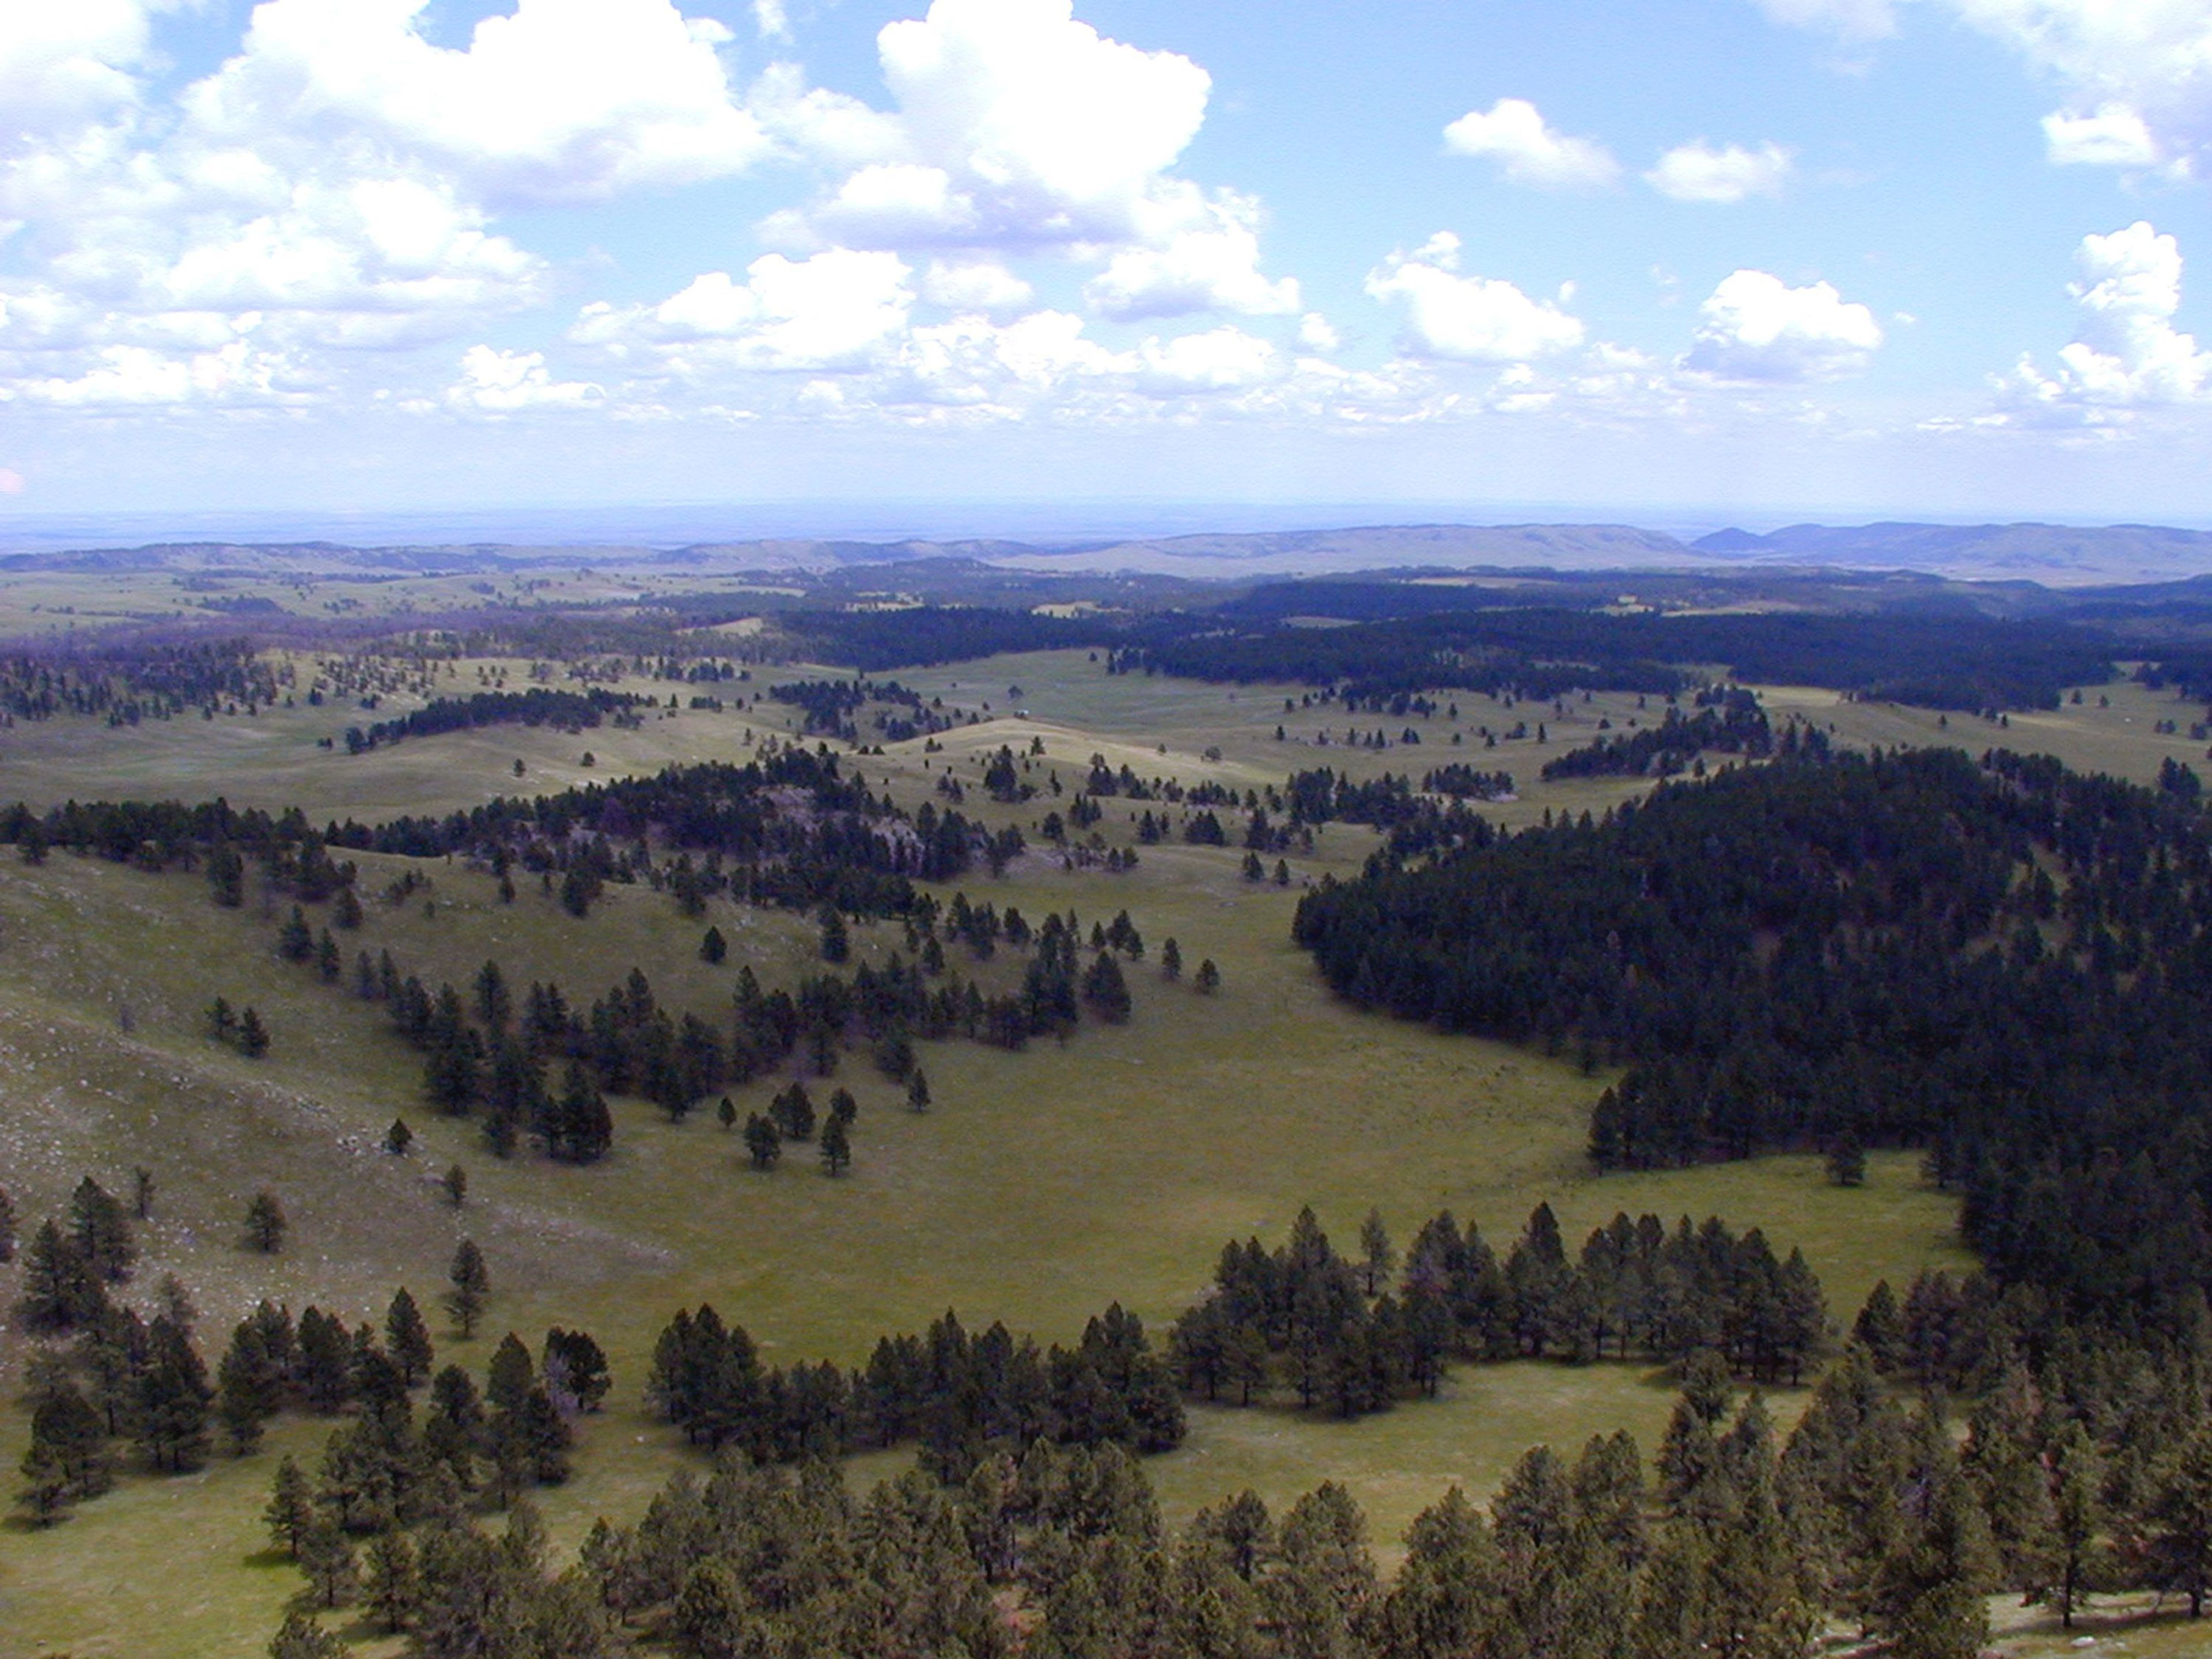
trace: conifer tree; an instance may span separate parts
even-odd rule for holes
[[[155,1317],[148,1330],[148,1359],[137,1383],[137,1438],[149,1463],[157,1470],[172,1474],[194,1471],[204,1463],[210,1443],[209,1422],[214,1397],[203,1362],[187,1332],[165,1316]]]
[[[445,1294],[444,1301],[464,1340],[471,1339],[484,1310],[491,1286],[485,1259],[473,1240],[464,1239],[457,1249],[449,1272],[451,1287]]]
[[[407,1388],[413,1388],[428,1377],[434,1360],[434,1347],[428,1325],[410,1291],[404,1285],[397,1290],[387,1309],[385,1327],[386,1349]]]
[[[319,1520],[313,1484],[291,1455],[282,1458],[273,1478],[270,1500],[264,1509],[262,1519],[273,1543],[295,1561],[299,1561],[307,1534]]]
[[[88,1320],[106,1299],[101,1286],[73,1243],[64,1236],[58,1224],[50,1218],[40,1224],[25,1252],[21,1294],[15,1304],[16,1316],[27,1331],[51,1335],[72,1330]]]
[[[1212,995],[1219,988],[1222,978],[1219,969],[1211,958],[1205,958],[1201,963],[1194,977],[1193,982],[1195,988],[1202,994]]]
[[[137,1255],[127,1213],[123,1204],[88,1175],[82,1179],[72,1194],[70,1209],[70,1240],[80,1259],[88,1270],[107,1283],[122,1283],[129,1278]]]
[[[927,1112],[932,1104],[930,1087],[925,1072],[917,1066],[908,1078],[906,1097],[909,1109],[918,1115]]]
[[[842,1175],[850,1164],[852,1156],[847,1119],[833,1115],[824,1127],[820,1143],[820,1156],[824,1172],[833,1177]]]
[[[260,1254],[273,1255],[281,1251],[289,1224],[280,1201],[268,1189],[262,1189],[249,1200],[245,1214],[245,1234],[248,1248]]]
[[[775,1121],[756,1111],[749,1115],[744,1129],[744,1137],[754,1169],[763,1170],[772,1169],[780,1158],[782,1136]]]
[[[270,1659],[344,1659],[349,1650],[338,1636],[325,1629],[307,1612],[295,1608],[288,1612],[268,1650]]]
[[[248,1059],[258,1059],[264,1055],[270,1045],[270,1034],[257,1011],[249,1005],[240,1016],[238,1028],[238,1043],[240,1050]]]
[[[16,1253],[16,1213],[12,1201],[4,1188],[0,1188],[0,1266],[13,1262]]]

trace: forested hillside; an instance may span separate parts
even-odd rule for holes
[[[1996,1273],[2121,1323],[2178,1319],[2210,1283],[2202,1215],[2211,1186],[2212,838],[2184,768],[2160,791],[2074,775],[2050,761],[1928,750],[1869,757],[1824,754],[1785,732],[1776,763],[1659,790],[1646,804],[1492,839],[1413,866],[1382,854],[1360,879],[1318,890],[1301,903],[1295,930],[1336,989],[1358,1001],[1448,1028],[1573,1048],[1589,1066],[1626,1065],[1592,1118],[1591,1152],[1602,1164],[1646,1168],[1794,1146],[1924,1145],[1942,1179],[1966,1193],[1965,1232]]]

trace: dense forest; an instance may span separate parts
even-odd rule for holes
[[[1360,879],[1318,890],[1301,902],[1295,930],[1340,993],[1398,1016],[1575,1050],[1588,1066],[1626,1066],[1594,1114],[1590,1149],[1603,1164],[1644,1168],[1796,1146],[1923,1145],[1941,1179],[1965,1194],[1964,1231],[2001,1279],[2045,1293],[2085,1317],[2157,1326],[2191,1317],[2211,1281],[2204,1246],[2212,1078],[2212,837],[2194,793],[2077,775],[2047,760],[1929,750],[1867,757],[1824,754],[1790,730],[1772,764],[1662,787],[1644,804],[1468,845],[1420,865],[1382,854]]]
[[[595,687],[581,692],[535,687],[519,692],[480,692],[465,698],[434,698],[422,708],[393,720],[349,729],[344,738],[349,752],[357,754],[404,738],[429,736],[495,725],[554,726],[572,731],[598,727],[606,715],[618,715],[648,698]]]
[[[1356,697],[1450,688],[1547,699],[1579,689],[1670,694],[1704,681],[1698,665],[1723,665],[1741,681],[1819,686],[1869,698],[1969,710],[2056,707],[2065,687],[2104,683],[2112,673],[2111,642],[2059,623],[2015,623],[1963,617],[1768,614],[1619,615],[1596,611],[1531,608],[1424,615],[1330,629],[1276,627],[1260,631],[1157,633],[1121,650],[1117,663],[1205,680],[1340,685]]]

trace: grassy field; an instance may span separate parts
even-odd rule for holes
[[[617,1376],[611,1410],[588,1427],[574,1482],[546,1498],[556,1540],[573,1543],[598,1514],[631,1516],[681,1458],[637,1396],[653,1336],[676,1308],[708,1299],[751,1330],[770,1358],[860,1359],[880,1332],[917,1328],[945,1309],[1063,1341],[1115,1298],[1159,1328],[1200,1291],[1227,1237],[1279,1235],[1303,1203],[1346,1243],[1370,1204],[1401,1237],[1444,1206],[1506,1241],[1540,1198],[1553,1202],[1572,1241],[1618,1211],[1722,1216],[1804,1249],[1844,1319],[1877,1278],[1964,1265],[1948,1201],[1921,1187],[1911,1157],[1878,1156],[1865,1189],[1835,1189],[1805,1158],[1601,1180],[1581,1157],[1588,1107],[1604,1081],[1536,1054],[1361,1016],[1332,999],[1286,934],[1296,892],[1242,880],[1239,852],[1161,844],[1128,876],[1065,872],[1048,855],[966,884],[971,896],[1103,920],[1126,906],[1156,953],[1166,936],[1224,970],[1216,999],[1136,970],[1133,1021],[1012,1054],[961,1042],[925,1049],[938,1109],[919,1118],[858,1058],[843,1070],[862,1103],[852,1175],[833,1182],[802,1164],[761,1177],[708,1113],[673,1127],[640,1102],[617,1103],[617,1156],[587,1170],[488,1158],[468,1126],[436,1121],[420,1100],[420,1065],[368,1006],[274,957],[273,915],[212,908],[202,882],[57,855],[40,869],[0,860],[0,1170],[27,1218],[55,1208],[85,1170],[120,1188],[140,1164],[160,1182],[139,1286],[173,1269],[193,1289],[210,1349],[258,1295],[370,1316],[403,1281],[427,1303],[459,1237],[483,1244],[496,1287],[489,1332],[448,1353],[480,1368],[499,1332],[580,1324],[608,1346]],[[926,799],[945,767],[972,783],[987,753],[1043,743],[1030,778],[1073,787],[1094,752],[1140,773],[1258,787],[1317,763],[1365,776],[1463,758],[1522,779],[1510,821],[1617,802],[1630,784],[1538,785],[1540,760],[1637,714],[1632,697],[1514,709],[1464,696],[1459,719],[1349,722],[1423,731],[1419,746],[1346,747],[1340,710],[1283,710],[1286,688],[1218,689],[1105,672],[1076,651],[902,673],[902,681],[988,720],[850,763],[908,804]],[[359,713],[304,708],[118,731],[59,721],[0,734],[0,799],[175,794],[368,817],[746,752],[746,738],[790,732],[792,711],[767,704],[568,736],[514,728],[404,742],[358,758],[315,746]],[[256,1519],[276,1457],[268,1454],[173,1482],[134,1478],[52,1533],[0,1530],[0,1653],[230,1655],[256,1648],[297,1580],[261,1557]],[[1150,1467],[1173,1516],[1249,1485],[1279,1504],[1327,1477],[1350,1486],[1386,1543],[1453,1480],[1485,1493],[1527,1446],[1629,1426],[1650,1445],[1672,1402],[1666,1380],[1637,1367],[1522,1364],[1459,1371],[1443,1398],[1346,1426],[1282,1410],[1195,1410],[1189,1444]],[[519,984],[550,976],[586,1002],[639,965],[668,1006],[717,1014],[739,965],[786,982],[812,960],[812,929],[793,917],[714,907],[733,953],[719,969],[698,960],[699,921],[647,890],[617,888],[582,922],[528,884],[509,908],[482,873],[435,861],[428,890],[371,912],[346,949],[390,950],[404,970],[462,983],[489,955]],[[2011,742],[2141,777],[2197,747],[2150,732],[2176,705],[2121,686],[2110,701],[1994,727],[1790,690],[1770,696],[1856,742]],[[257,1064],[205,1040],[201,1012],[216,993],[264,1013],[276,1042]],[[294,1219],[291,1245],[273,1262],[239,1248],[244,1200],[265,1185]],[[1357,869],[1374,836],[1331,825],[1296,880]],[[972,790],[963,811],[1033,827],[1052,798],[999,809]],[[466,1208],[447,1206],[434,1176],[456,1160],[471,1174]],[[422,1137],[404,1160],[377,1146],[396,1112]],[[1548,725],[1549,744],[1480,742],[1521,720]],[[364,858],[363,890],[380,893],[404,861]],[[23,1423],[0,1410],[0,1459],[20,1457]],[[1130,846],[1126,804],[1111,802],[1103,832]],[[858,949],[880,956],[896,931],[860,927]],[[276,1445],[311,1449],[323,1431],[291,1424]],[[740,1112],[762,1104],[775,1079],[740,1094]]]

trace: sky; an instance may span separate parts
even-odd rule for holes
[[[70,0],[0,5],[0,528],[58,516],[601,512],[646,503],[781,507],[780,525],[993,508],[1030,523],[1206,507],[1212,520],[1445,514],[1766,521],[1907,516],[2212,522],[2212,0]]]

